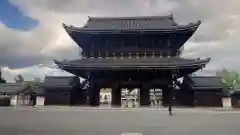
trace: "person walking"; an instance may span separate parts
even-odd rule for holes
[[[172,90],[171,88],[169,98],[169,106],[168,110],[169,112],[169,116],[172,116],[172,107],[173,101],[173,97],[172,93],[173,95]]]
[[[34,92],[30,94],[30,105],[34,108],[36,104],[36,92],[35,94]]]
[[[172,105],[173,104],[169,103],[169,109],[168,107],[169,112],[169,116],[173,115],[172,114]]]

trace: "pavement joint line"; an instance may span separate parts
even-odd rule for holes
[[[195,111],[173,111],[173,113],[199,113],[204,114],[202,113],[207,114],[240,114],[240,112],[235,112],[237,111],[233,112],[228,112],[230,111],[222,112],[207,112],[201,111],[203,112]],[[104,112],[108,111],[109,112],[108,110],[98,110],[100,111],[94,110],[74,110],[71,112],[90,112],[88,111],[95,112]],[[31,111],[46,112],[51,112],[60,111],[58,110],[33,110]],[[112,110],[111,112],[135,112],[133,111],[124,110],[120,111],[116,111]],[[162,113],[167,113],[169,112],[163,111],[155,111],[153,112]],[[62,110],[59,112],[69,112],[69,110]],[[149,111],[142,111],[145,112],[151,112]]]
[[[152,108],[85,108],[63,107],[52,107],[54,108],[46,107],[38,107],[34,108],[30,107],[15,107],[12,109],[21,110],[27,110],[44,111],[102,111],[100,112],[107,111],[122,111],[127,112],[125,111],[132,112],[142,112],[140,111],[149,112],[164,112],[164,113],[168,111],[167,108],[156,109]],[[172,110],[174,111],[172,112],[185,113],[183,112],[204,113],[240,113],[240,110],[236,109],[213,109],[207,108],[209,109],[199,108],[186,109],[184,108],[177,108]]]

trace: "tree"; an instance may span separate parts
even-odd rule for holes
[[[229,71],[225,69],[224,69],[220,71],[218,71],[217,70],[216,75],[222,77],[222,81],[224,85],[232,90],[236,90],[240,89],[240,74],[238,72],[234,71]]]
[[[37,87],[36,83],[32,82],[26,82],[25,85],[25,89],[32,91],[37,88]]]
[[[34,90],[38,88],[39,86],[40,88],[40,82],[35,80],[33,81],[28,81],[24,83],[26,85],[24,86],[26,90],[30,93],[34,92]]]
[[[24,81],[24,79],[22,75],[20,74],[18,74],[14,79],[16,83],[23,83]]]

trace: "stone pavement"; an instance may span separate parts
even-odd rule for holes
[[[200,108],[192,109],[181,109],[175,108],[175,112],[173,116],[168,116],[165,108],[160,111],[149,111],[149,108],[132,109],[129,111],[120,111],[116,109],[99,109],[86,107],[85,110],[81,107],[61,107],[38,107],[34,108],[28,107],[6,107],[0,108],[0,118],[2,122],[0,122],[0,133],[3,135],[120,135],[124,133],[136,133],[133,135],[239,135],[240,131],[239,124],[240,126],[239,114],[225,111],[224,113],[217,113],[223,111],[217,111],[215,112]]]

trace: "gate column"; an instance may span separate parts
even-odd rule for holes
[[[140,106],[149,106],[150,104],[150,99],[149,90],[149,86],[147,85],[141,85],[140,92]]]
[[[112,88],[112,93],[111,91],[112,97],[112,103],[111,101],[112,106],[120,107],[121,105],[121,89],[120,85],[114,85]]]
[[[99,106],[100,103],[99,98],[100,86],[99,88],[96,84],[92,84],[90,85],[89,94],[89,105],[92,106]]]

